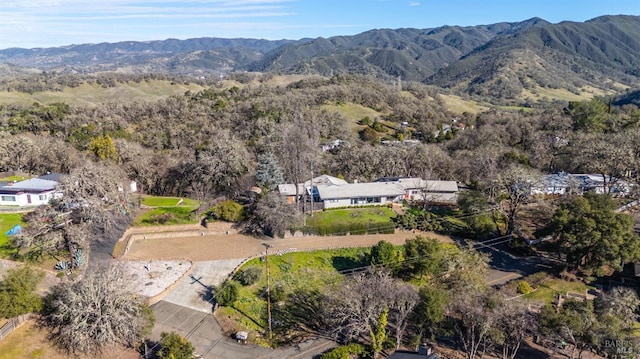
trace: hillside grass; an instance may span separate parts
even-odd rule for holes
[[[367,107],[358,104],[348,103],[342,104],[332,104],[322,105],[321,108],[330,112],[337,112],[341,114],[348,119],[352,127],[365,127],[358,124],[358,121],[365,117],[369,117],[372,121],[378,119],[384,115],[383,113],[377,111]]]
[[[453,95],[449,95],[441,94],[440,96],[443,100],[448,110],[454,113],[460,114],[467,113],[477,114],[489,110],[489,107],[482,104],[476,101],[466,100],[463,99],[459,96]]]
[[[365,265],[364,260],[370,252],[370,248],[345,248],[347,249],[324,250],[290,253],[279,255],[270,254],[268,258],[270,278],[270,287],[272,292],[277,288],[287,294],[291,294],[297,290],[311,291],[320,290],[326,286],[337,285],[342,282],[343,276],[339,271],[357,268]],[[218,309],[222,315],[230,317],[242,328],[258,334],[264,334],[264,329],[267,325],[266,280],[265,263],[262,258],[256,258],[249,261],[242,266],[241,271],[251,267],[258,267],[262,269],[262,277],[255,283],[248,286],[241,286],[238,299],[232,307],[222,307]]]
[[[24,222],[22,218],[23,214],[21,213],[0,213],[0,257],[7,257],[11,251],[12,254],[15,250],[9,248],[10,238],[6,233],[13,227],[17,224],[24,225]]]
[[[204,87],[194,84],[185,85],[172,83],[171,81],[163,80],[149,80],[138,82],[118,83],[115,87],[105,88],[97,84],[84,83],[77,87],[73,88],[68,87],[61,91],[57,91],[35,92],[31,94],[19,92],[4,92],[0,99],[0,105],[4,105],[17,104],[27,106],[36,102],[41,104],[62,103],[79,106],[88,106],[92,107],[105,102],[154,102],[172,96],[179,96],[188,91],[195,92],[201,91]]]

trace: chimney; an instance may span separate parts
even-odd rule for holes
[[[428,356],[432,354],[432,349],[427,343],[423,343],[418,349],[418,354],[421,355]]]

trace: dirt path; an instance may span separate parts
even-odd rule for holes
[[[130,249],[123,258],[129,260],[156,260],[185,259],[193,261],[202,261],[247,258],[264,252],[264,248],[260,243],[267,242],[273,246],[272,251],[302,250],[347,247],[362,247],[374,245],[381,240],[385,240],[394,244],[404,244],[405,240],[420,235],[427,237],[435,237],[444,242],[452,242],[451,238],[430,232],[418,233],[401,231],[393,234],[335,236],[314,236],[280,239],[259,239],[255,237],[238,234],[230,234],[208,235],[192,237],[158,238],[137,239],[131,244]]]

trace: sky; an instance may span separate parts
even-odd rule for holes
[[[371,29],[390,28],[432,28],[444,25],[459,25],[463,26],[522,21],[534,17],[539,17],[554,23],[565,21],[583,21],[602,15],[640,15],[640,0],[635,0],[0,0],[0,49],[15,47],[25,48],[62,46],[85,43],[161,40],[172,38],[182,39],[202,37],[281,39],[294,39],[354,35]]]

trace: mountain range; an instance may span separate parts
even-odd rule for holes
[[[602,93],[637,86],[640,74],[640,16],[617,15],[600,17],[584,22],[564,22],[553,24],[539,18],[533,18],[522,22],[472,26],[446,26],[429,29],[377,29],[350,36],[294,40],[279,40],[202,38],[183,40],[170,39],[161,41],[85,44],[51,48],[22,49],[16,48],[0,50],[0,63],[13,69],[34,69],[59,72],[88,73],[107,71],[132,72],[157,72],[183,74],[221,74],[239,71],[332,75],[346,73],[423,82],[467,94],[509,99],[524,93],[534,94],[542,90],[565,89],[575,93],[589,89]]]

